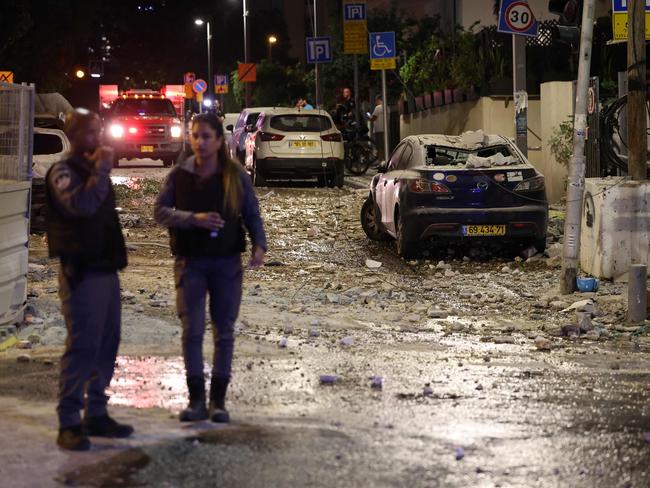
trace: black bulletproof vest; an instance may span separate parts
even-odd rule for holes
[[[206,179],[202,179],[197,175],[180,168],[175,175],[175,207],[179,210],[190,211],[195,213],[206,212],[218,212],[225,221],[224,227],[219,230],[216,236],[208,230],[196,227],[187,229],[170,228],[170,245],[173,255],[187,257],[209,257],[228,256],[245,251],[245,234],[242,224],[241,216],[226,214],[223,210],[224,190],[222,173],[217,173]]]
[[[51,191],[49,187],[49,174],[50,169],[46,176],[46,222],[49,253],[50,257],[59,257],[62,263],[72,265],[78,272],[85,269],[116,270],[125,268],[127,264],[127,255],[118,215],[115,209],[115,196],[112,186],[109,182],[109,193],[95,214],[88,216],[70,216],[64,215],[53,201]],[[90,175],[90,169],[84,164],[76,160],[72,157],[66,161],[71,170],[80,176],[84,185]]]

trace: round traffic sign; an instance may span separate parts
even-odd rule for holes
[[[197,93],[204,93],[207,89],[207,84],[205,80],[201,79],[197,79],[193,84],[192,87],[194,92]]]
[[[531,28],[534,21],[534,17],[528,3],[523,1],[519,1],[511,4],[506,8],[505,15],[505,20],[508,27],[514,31],[519,32],[524,32]]]
[[[588,100],[587,107],[589,116],[590,115],[594,113],[596,105],[595,94],[594,88],[589,86],[588,91]]]

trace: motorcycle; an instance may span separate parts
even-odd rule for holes
[[[373,140],[368,136],[369,130],[366,124],[355,121],[353,117],[342,117],[342,124],[341,131],[344,144],[344,155],[345,167],[354,175],[363,175],[378,158],[378,149]]]

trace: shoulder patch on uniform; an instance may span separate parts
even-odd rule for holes
[[[70,184],[71,180],[70,171],[66,168],[60,168],[53,176],[53,182],[58,190],[64,190],[68,188]]]

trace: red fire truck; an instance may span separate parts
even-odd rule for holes
[[[121,158],[133,159],[148,158],[162,160],[164,167],[172,166],[182,149],[184,133],[182,119],[183,87],[167,86],[161,91],[147,90],[130,90],[120,93],[115,85],[101,85],[100,90],[100,103],[103,109],[104,129],[108,142],[116,151],[115,167],[117,167]]]

